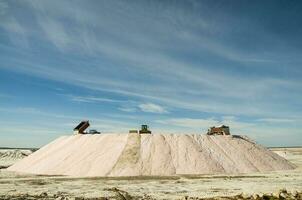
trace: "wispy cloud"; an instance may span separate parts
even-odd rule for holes
[[[220,56],[233,60],[263,60],[267,58],[251,58],[245,55],[241,55],[240,50],[230,49],[229,45],[210,38],[206,34],[200,35],[200,31],[215,33],[215,28],[209,24],[208,19],[201,18],[193,12],[179,17],[179,21],[174,21],[174,15],[166,15],[163,20],[159,21],[153,19],[159,11],[156,3],[150,5],[150,10],[143,20],[153,25],[153,29],[146,27],[147,31],[136,27],[136,23],[143,25],[141,21],[135,22],[127,19],[136,19],[137,12],[130,14],[126,10],[138,9],[140,7],[130,7],[121,2],[104,6],[115,7],[121,10],[111,20],[110,15],[106,9],[102,12],[89,11],[85,4],[80,10],[78,5],[70,5],[63,9],[61,3],[55,2],[42,3],[38,1],[30,1],[32,12],[43,34],[35,35],[48,41],[61,51],[67,54],[78,54],[84,52],[93,56],[98,55],[100,60],[114,60],[113,67],[102,67],[103,63],[99,61],[89,66],[84,62],[64,57],[65,65],[50,66],[42,61],[37,63],[18,63],[14,69],[46,78],[81,86],[96,90],[108,91],[121,94],[131,98],[136,97],[144,98],[145,101],[157,100],[162,104],[168,105],[172,104],[176,107],[207,112],[214,112],[223,114],[266,115],[272,115],[276,110],[271,102],[272,98],[278,100],[278,94],[285,96],[287,87],[297,92],[300,90],[297,82],[278,78],[253,76],[231,73],[226,70],[215,70],[215,65],[211,62],[205,62],[201,63],[187,60],[180,56],[174,56],[167,53],[175,48],[174,41],[185,47],[178,50],[182,52],[194,52],[188,44],[194,44],[194,49],[198,49],[203,52],[208,50]],[[98,99],[75,97],[75,101],[87,102],[106,101],[105,99]],[[131,33],[123,32],[123,35],[118,34],[121,30],[133,26]],[[185,26],[190,19],[194,19],[198,16],[190,28]],[[175,25],[183,26],[184,30],[175,31]],[[65,20],[59,20],[63,18],[72,21],[67,28]],[[168,31],[171,42],[164,38]],[[139,77],[145,77],[147,81],[142,84],[143,80]],[[116,26],[117,21],[121,23],[122,27]],[[99,18],[106,19],[100,22]],[[171,24],[172,21],[180,24]],[[38,29],[34,34],[39,33]]]
[[[38,130],[34,132],[37,132],[44,127],[43,132],[47,133],[47,130],[51,130],[50,133],[53,133],[53,130],[57,130],[58,127],[64,128],[65,131],[68,130],[67,135],[77,123],[83,120],[90,120],[92,128],[100,128],[101,131],[106,132],[127,132],[131,126],[137,126],[136,121],[132,116],[122,115],[116,115],[108,113],[103,116],[96,116],[87,114],[83,115],[75,115],[71,113],[61,113],[53,112],[46,110],[41,110],[36,108],[30,107],[20,107],[18,108],[0,108],[0,112],[10,113],[14,113],[21,117],[27,116],[28,120],[31,118],[40,123],[38,125],[34,124],[30,124],[30,128],[33,130]],[[20,128],[14,130],[22,130],[22,127],[28,127],[26,120],[22,120],[18,126],[17,123],[10,124],[12,123],[2,121],[0,124],[3,123],[3,127],[9,127],[15,125]],[[26,132],[24,128],[22,133]],[[60,134],[58,131],[56,134]]]
[[[137,111],[136,107],[132,106],[132,107],[127,106],[129,107],[123,106],[125,107],[119,107],[118,109],[124,112],[131,112],[129,113],[133,112],[136,112]]]
[[[220,118],[210,117],[212,118],[173,118],[169,119],[157,120],[156,122],[167,125],[174,126],[184,127],[190,129],[200,129],[207,130],[208,128],[213,126],[228,125],[233,129],[238,130],[242,129],[241,130],[246,128],[255,126],[255,124],[250,122],[249,123],[240,121],[235,117],[233,116],[224,116]]]
[[[0,1],[0,15],[3,15],[7,13],[8,5],[5,1]]]
[[[9,5],[8,2],[2,1],[0,3],[0,28],[2,28],[11,34],[9,34],[10,41],[17,46],[24,47],[29,47],[28,39],[27,38],[28,34],[28,30],[12,13],[11,15],[11,10],[12,10]]]
[[[297,119],[289,118],[262,118],[257,120],[261,122],[276,123],[288,123],[297,122]]]
[[[175,125],[175,129],[191,127],[206,127],[211,124],[229,123],[237,130],[260,132],[255,125],[266,126],[281,123],[298,123],[292,120],[301,118],[301,103],[302,95],[300,62],[301,49],[291,36],[299,31],[294,27],[288,37],[284,37],[284,32],[275,33],[270,25],[265,24],[265,20],[255,23],[255,19],[239,9],[238,13],[231,12],[227,6],[187,1],[183,3],[169,3],[162,1],[142,1],[134,3],[119,1],[102,2],[98,1],[81,2],[25,0],[16,2],[0,1],[0,31],[4,38],[10,38],[0,45],[0,57],[2,61],[0,68],[30,77],[38,77],[39,81],[33,82],[44,82],[52,92],[64,93],[68,100],[61,98],[59,100],[71,107],[76,103],[89,107],[91,113],[98,113],[97,106],[104,105],[105,115],[121,115],[125,121],[129,117],[139,117],[152,121],[160,119],[157,124],[163,126]],[[15,113],[29,112],[33,115],[48,115],[38,110],[26,110],[19,109]],[[2,84],[0,85],[11,91],[10,82]],[[282,16],[273,12],[271,16],[298,19],[293,17]],[[67,117],[63,114],[50,113],[55,117]],[[160,115],[169,113],[170,119],[161,119],[167,115]],[[64,88],[64,91],[54,91],[54,88]],[[70,115],[68,120],[79,120]],[[40,97],[47,103],[47,97]],[[26,52],[22,46],[28,46]],[[32,95],[36,92],[29,89]],[[67,90],[73,88],[72,92]],[[42,83],[39,87],[44,87]]]
[[[208,128],[212,126],[216,126],[219,125],[220,122],[216,120],[211,118],[207,119],[181,118],[172,118],[174,119],[157,120],[158,123],[164,124],[172,126],[177,126],[184,127],[192,129],[193,128],[199,129],[204,128],[202,129]]]
[[[113,99],[100,97],[90,96],[79,96],[69,95],[65,95],[69,97],[71,101],[80,102],[90,103],[99,102],[103,102],[116,103],[120,103],[125,101]]]
[[[168,111],[163,107],[159,105],[151,103],[143,103],[145,104],[141,104],[137,106],[139,107],[141,111],[145,112],[154,113],[160,113],[158,114],[168,113]]]
[[[72,38],[73,37],[72,34],[68,34],[68,33],[62,23],[59,22],[49,17],[47,17],[44,15],[39,15],[37,18],[37,20],[39,24],[44,32],[44,33],[51,43],[53,43],[57,48],[62,50],[63,51],[70,47],[74,41]]]

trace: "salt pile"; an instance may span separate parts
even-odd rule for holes
[[[0,152],[0,168],[6,168],[10,166],[16,162],[17,161],[26,157],[32,153],[32,151],[31,150],[27,150],[11,149],[1,149]]]
[[[1,150],[0,153],[0,157],[1,161],[3,159],[8,159],[12,160],[10,159],[17,160],[23,158],[31,154],[33,152],[30,150],[20,150],[14,149],[12,150]]]
[[[179,134],[143,134],[132,133],[128,134],[103,134],[99,135],[81,134],[70,136],[62,136],[39,150],[8,168],[8,170],[13,171],[37,174],[54,175],[67,175],[80,177],[95,176],[102,176],[106,177],[119,176],[169,176],[187,174],[211,174],[226,173],[231,174],[294,169],[293,165],[283,158],[243,136],[221,135]]]

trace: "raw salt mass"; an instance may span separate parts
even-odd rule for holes
[[[33,152],[30,150],[20,150],[14,149],[12,150],[1,150],[0,153],[0,159],[10,159],[17,160],[25,157],[31,154]]]
[[[66,175],[79,177],[98,176],[107,177],[130,176],[167,176],[209,174],[217,174],[221,173],[232,174],[294,169],[294,166],[285,159],[274,153],[262,146],[255,143],[245,136],[225,135],[179,134],[143,134],[132,133],[128,134],[103,134],[99,135],[81,134],[69,136],[63,136],[59,138],[8,168],[9,171],[48,175]]]
[[[31,154],[32,152],[31,150],[27,150],[13,149],[0,149],[0,169],[2,168],[6,168],[12,165],[13,164],[17,161]]]

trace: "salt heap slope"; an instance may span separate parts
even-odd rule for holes
[[[61,137],[8,168],[9,171],[13,171],[37,174],[54,175],[67,175],[80,177],[95,176],[102,176],[106,177],[119,176],[169,176],[187,174],[206,174],[229,173],[235,174],[240,173],[261,172],[265,171],[294,169],[293,165],[283,158],[263,147],[242,136],[212,136],[196,134],[141,134],[133,133],[129,134],[74,135]]]

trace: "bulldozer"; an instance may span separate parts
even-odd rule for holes
[[[139,134],[151,134],[151,132],[148,128],[148,125],[142,125],[141,128],[141,130],[139,130]]]

